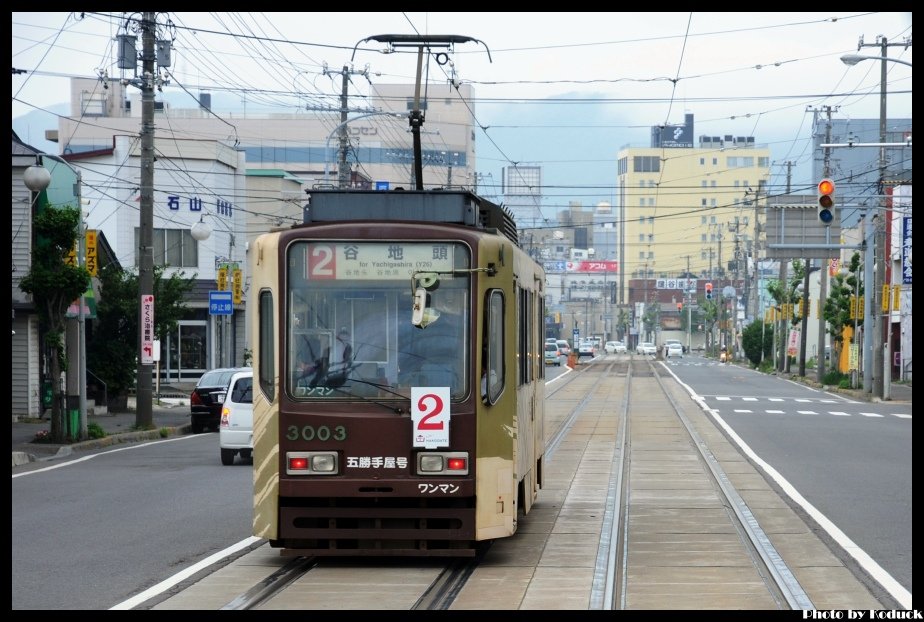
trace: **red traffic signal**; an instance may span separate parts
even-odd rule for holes
[[[713,285],[710,281],[705,284],[705,294],[707,299],[712,299],[713,293]]]
[[[833,180],[826,178],[821,180],[818,184],[817,214],[820,221],[825,224],[831,223],[834,217],[834,201],[835,184]]]

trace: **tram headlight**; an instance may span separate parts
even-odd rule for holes
[[[334,475],[338,474],[338,460],[336,452],[287,452],[286,457],[286,475]]]
[[[419,472],[441,472],[443,469],[443,456],[439,454],[420,454],[419,463]]]

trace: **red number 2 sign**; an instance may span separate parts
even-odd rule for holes
[[[413,387],[411,395],[413,430],[413,446],[429,448],[449,447],[450,403],[450,387]]]
[[[313,244],[309,246],[307,257],[308,279],[334,279],[336,276],[336,258],[334,246]]]

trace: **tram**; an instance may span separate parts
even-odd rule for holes
[[[250,248],[252,281],[249,297],[254,372],[253,535],[267,539],[282,555],[349,556],[474,556],[481,543],[515,534],[519,518],[530,510],[542,484],[544,377],[544,269],[518,244],[515,223],[507,210],[472,193],[453,190],[311,190],[301,225],[260,235]]]

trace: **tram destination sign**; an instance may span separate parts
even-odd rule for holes
[[[444,272],[453,270],[455,263],[454,255],[457,246],[450,242],[398,242],[376,243],[342,242],[311,242],[292,249],[294,253],[304,252],[305,272],[308,280],[355,280],[364,279],[387,280],[409,279],[415,272]]]

